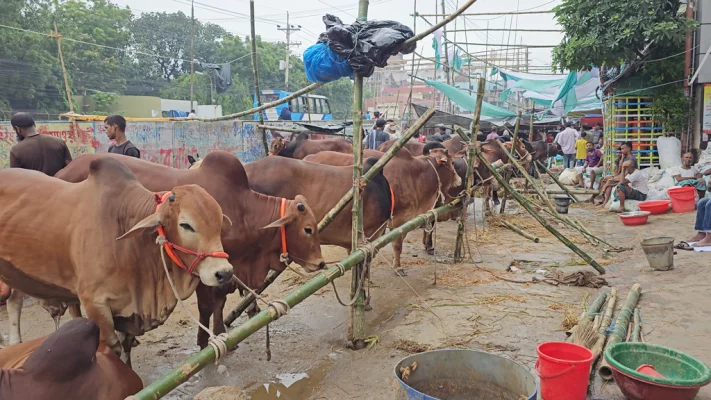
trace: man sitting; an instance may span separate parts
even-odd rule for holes
[[[703,198],[697,204],[697,215],[694,229],[698,232],[697,235],[686,242],[694,247],[704,247],[711,246],[711,199]]]
[[[649,189],[648,190],[647,179],[641,171],[637,169],[637,163],[635,159],[630,159],[623,162],[622,169],[625,176],[617,186],[614,192],[614,198],[620,202],[619,212],[625,212],[624,203],[625,199],[641,201],[646,200]]]
[[[602,152],[594,148],[593,143],[588,142],[586,145],[586,149],[587,155],[585,159],[585,164],[583,165],[583,169],[590,177],[590,189],[594,189],[593,188],[595,182],[596,176],[602,172],[603,156]],[[583,176],[584,175],[580,174],[578,179],[579,181],[577,186],[583,188],[584,188],[584,183]]]
[[[706,190],[706,183],[701,172],[699,170],[696,165],[693,165],[693,155],[690,151],[682,155],[682,164],[680,167],[676,167],[672,172],[675,181],[677,186],[686,187],[691,186],[702,192]],[[711,174],[711,168],[704,173],[707,175]],[[702,193],[700,197],[704,197]]]

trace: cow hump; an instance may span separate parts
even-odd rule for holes
[[[211,174],[226,174],[231,180],[239,185],[248,187],[249,183],[245,169],[239,158],[231,153],[223,151],[212,151],[204,158],[199,170],[209,170]]]
[[[101,183],[114,184],[121,182],[134,182],[138,180],[128,167],[119,160],[115,158],[107,157],[101,157],[91,161],[89,171],[89,177]]]

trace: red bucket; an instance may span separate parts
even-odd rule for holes
[[[668,194],[671,200],[672,210],[676,213],[680,213],[691,212],[695,210],[695,207],[697,192],[695,187],[675,187],[668,189]]]
[[[537,351],[539,358],[536,364],[536,371],[540,379],[540,389],[541,397],[546,400],[585,400],[587,392],[590,371],[593,358],[592,352],[583,346],[565,342],[547,342],[539,345]]]

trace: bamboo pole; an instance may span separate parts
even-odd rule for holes
[[[465,201],[460,213],[458,220],[458,225],[455,245],[454,260],[455,264],[461,262],[463,258],[462,254],[463,250],[464,236],[467,213],[473,180],[473,172],[475,167],[474,162],[474,146],[468,146],[468,158],[465,185]],[[481,78],[478,85],[477,92],[477,97],[473,122],[474,126],[473,132],[478,131],[480,123],[481,113],[485,88],[485,79]],[[462,137],[466,137],[461,129],[457,129],[457,133]]]
[[[472,142],[476,141],[476,137],[475,137],[472,139],[467,135],[461,127],[457,127],[455,130],[456,133],[466,142],[472,141]],[[472,122],[472,126],[474,125]]]
[[[579,322],[572,328],[565,333],[568,335],[567,342],[573,342],[573,339],[575,331],[579,327],[582,320],[593,321],[594,317],[599,314],[600,310],[607,300],[609,295],[610,294],[604,292],[599,294],[597,298],[591,303],[586,312],[582,313]]]
[[[480,160],[490,171],[495,178],[512,196],[519,204],[523,207],[545,228],[560,240],[564,244],[584,260],[601,274],[605,274],[605,269],[586,253],[574,244],[557,230],[550,225],[541,215],[537,213],[524,197],[514,189],[505,181],[494,167],[489,164],[479,149],[473,147],[477,156]]]
[[[509,162],[515,166],[521,173],[525,179],[537,192],[537,193],[550,209],[552,211],[557,214],[555,207],[550,198],[546,195],[544,190],[537,185],[533,179],[523,167],[500,141],[496,140],[495,143],[501,148],[505,155],[509,158]]]
[[[256,39],[255,20],[255,10],[254,0],[250,0],[250,15],[251,37],[251,45],[252,53],[251,57],[253,76],[255,88],[255,93],[258,108],[261,107],[261,93],[259,83],[259,76],[258,71]],[[267,141],[266,133],[265,129],[261,129],[261,134],[265,155],[269,155],[269,145]],[[264,121],[262,112],[258,112],[259,125],[264,125]],[[259,128],[256,129],[259,133]]]
[[[68,106],[70,113],[74,114],[74,108],[73,101],[71,96],[71,92],[68,79],[68,73],[65,66],[61,44],[61,39],[62,37],[58,30],[57,26],[56,21],[53,22],[55,33],[54,31],[54,36],[57,40],[58,54],[62,71],[64,84],[67,98]],[[75,118],[71,117],[69,119],[75,134],[79,133],[78,129],[78,125]]]
[[[501,28],[469,28],[465,29],[459,29],[451,30],[448,32],[475,32],[492,31],[490,32],[498,31],[502,31],[507,32],[505,31],[524,32],[557,32],[559,33],[564,31],[557,29],[527,29],[513,28],[515,29]]]
[[[581,202],[579,200],[569,189],[565,187],[551,171],[538,160],[535,161],[535,162],[537,166],[543,168],[545,171],[562,190],[566,194],[576,203],[577,203]]]
[[[360,186],[366,186],[370,181],[385,165],[419,130],[423,126],[427,123],[435,113],[435,109],[430,109],[424,113],[420,117],[398,140],[360,179]],[[349,190],[333,207],[323,218],[319,223],[318,227],[319,231],[323,231],[353,198],[353,191]]]
[[[501,221],[505,226],[513,231],[526,238],[531,240],[535,243],[539,243],[540,239],[537,237],[526,232],[521,228],[517,226],[506,221]]]
[[[612,316],[614,312],[616,301],[617,288],[613,287],[610,294],[600,326],[598,330],[598,337],[596,343],[592,346],[591,351],[593,354],[593,360],[592,365],[595,365],[604,347],[607,337],[606,332],[612,321]]]
[[[626,334],[626,330],[633,315],[633,311],[637,304],[642,291],[640,284],[635,283],[630,290],[626,301],[623,307],[618,314],[614,328],[610,334],[603,351],[612,345],[623,341]],[[602,363],[598,369],[598,373],[605,381],[613,380],[612,372],[607,361],[603,358]]]
[[[515,125],[512,144],[512,148],[515,149],[517,148],[519,129],[521,118],[522,113],[519,109],[517,119]],[[502,214],[505,212],[506,204],[507,202],[508,192],[504,192],[503,198],[501,202],[499,213]],[[509,182],[513,174],[513,171],[506,171],[506,181]]]
[[[545,14],[554,13],[554,10],[541,10],[539,11],[510,11],[504,12],[474,13],[470,13],[461,15],[465,17],[478,16],[503,15],[513,15],[536,14]],[[418,14],[419,16],[424,17],[433,17],[442,16],[442,14]]]
[[[598,195],[600,190],[585,189],[577,189],[573,192],[578,195]],[[556,195],[567,194],[563,190],[553,189],[545,189],[544,193],[551,195]],[[539,193],[533,189],[528,189],[524,191],[524,193],[537,194]]]
[[[238,305],[230,312],[224,320],[225,324],[229,327],[257,298],[251,292],[244,296]],[[274,282],[283,271],[270,270],[262,286],[255,291],[258,295],[262,293],[269,286]]]
[[[353,187],[351,191],[353,199],[351,212],[352,216],[352,227],[351,248],[354,253],[363,242],[363,233],[362,186],[358,184],[361,180],[363,165],[363,83],[364,77],[355,74],[354,84],[353,119],[354,123],[353,144]],[[366,267],[365,262],[359,262],[353,267],[352,272],[350,298],[355,299],[349,310],[349,318],[348,341],[351,348],[358,350],[366,347],[365,338],[365,285],[361,284],[361,279],[369,279],[363,276],[363,272]],[[367,21],[369,0],[358,0],[358,21]]]
[[[325,135],[342,137],[347,138],[347,135],[344,133],[335,133],[317,132],[304,129],[289,128],[276,126],[264,125],[257,125],[258,128],[262,129],[266,129],[278,131],[295,133],[300,134],[300,133],[313,134],[318,134]]]
[[[641,312],[639,307],[635,307],[633,318],[634,322],[634,328],[632,334],[632,342],[643,342],[642,335],[642,327]]]
[[[460,15],[478,0],[469,0],[461,7],[453,13],[449,15],[441,21],[432,26],[428,29],[421,33],[407,40],[403,45],[407,45],[418,41],[424,38],[450,22]],[[421,13],[417,15],[422,16]]]
[[[144,400],[161,398],[201,370],[215,361],[215,353],[211,345],[192,355],[175,368],[134,395],[135,399]],[[456,209],[462,199],[458,199],[447,205],[443,206],[416,217],[373,241],[368,247],[376,251],[381,249],[397,238],[403,236],[427,223],[434,222],[438,217]],[[278,319],[280,315],[274,305],[271,305],[235,329],[229,330],[226,342],[228,348],[232,348],[266,325]],[[293,291],[281,300],[291,309],[337,278],[342,276],[338,266],[334,266],[318,274],[308,282]],[[344,272],[349,270],[356,264],[363,261],[369,253],[369,249],[363,247],[350,254],[339,263],[343,268]]]

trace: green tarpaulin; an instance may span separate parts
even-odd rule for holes
[[[424,80],[426,84],[431,86],[438,90],[442,93],[457,105],[463,109],[473,112],[475,111],[476,101],[476,97],[456,88],[441,82],[429,80]],[[481,114],[485,117],[490,117],[500,119],[505,119],[518,116],[517,114],[499,107],[483,102]]]

